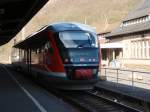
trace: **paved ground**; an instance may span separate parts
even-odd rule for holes
[[[36,84],[22,76],[22,75],[16,73],[12,71],[6,67],[0,64],[0,111],[3,112],[77,112],[79,111],[75,109],[69,105],[65,103],[60,99],[59,99],[42,88],[36,85]]]

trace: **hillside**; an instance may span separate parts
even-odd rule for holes
[[[17,40],[18,41],[22,39],[20,38],[24,38],[27,36],[40,28],[45,25],[53,22],[64,21],[74,21],[84,23],[86,23],[96,28],[96,29],[98,33],[106,31],[110,31],[118,25],[121,21],[135,5],[136,4],[140,1],[143,1],[141,0],[49,0],[49,1],[40,11],[36,16],[32,18],[32,19],[24,28],[24,33],[20,33],[15,37]],[[12,46],[13,40],[6,45],[0,47],[0,58],[4,60],[8,60],[8,56],[10,53],[10,46]]]
[[[110,30],[118,25],[123,18],[128,14],[129,10],[133,9],[133,8],[140,0],[94,0],[94,3],[93,0],[53,0],[53,2],[51,1],[38,13],[26,27],[27,34],[37,30],[38,29],[44,25],[54,22],[61,21],[75,21],[89,24],[96,28],[97,30],[97,32],[102,32],[108,30]]]

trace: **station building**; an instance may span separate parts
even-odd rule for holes
[[[119,67],[138,68],[146,68],[150,69],[150,0],[144,0],[133,10],[132,10],[116,29],[115,28],[112,32],[105,35],[105,43],[101,43],[102,54],[103,56],[102,64],[106,66]]]

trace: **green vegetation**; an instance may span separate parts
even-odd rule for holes
[[[25,31],[24,29],[25,35],[24,33],[25,37],[39,29],[43,26],[47,24],[50,24],[54,22],[63,21],[74,21],[84,23],[86,23],[96,28],[96,29],[98,33],[106,31],[110,31],[118,25],[121,21],[135,5],[136,4],[142,0],[49,0],[49,1],[40,11],[35,17],[33,17],[31,21],[25,26]],[[0,48],[0,58],[3,59],[2,57],[8,57],[8,56],[10,53],[10,45],[11,47],[13,42],[11,42],[7,45],[5,45]],[[22,35],[20,32],[16,37],[16,38],[19,42],[20,39],[21,41]]]

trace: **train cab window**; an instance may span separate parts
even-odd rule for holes
[[[95,35],[91,33],[79,31],[64,31],[66,32],[61,32],[59,33],[59,37],[61,41],[62,42],[64,47],[68,48],[72,48],[85,47],[97,47],[97,42],[96,37],[97,39],[96,35]]]

